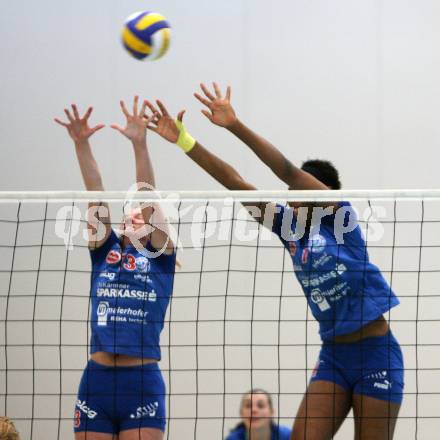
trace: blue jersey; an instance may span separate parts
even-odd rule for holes
[[[271,440],[289,440],[291,433],[291,429],[285,426],[280,425],[272,424],[271,435]],[[247,430],[244,424],[240,424],[240,425],[229,433],[225,440],[247,440]]]
[[[313,315],[318,322],[322,340],[329,340],[337,336],[354,332],[370,322],[378,318],[393,307],[400,303],[381,273],[378,267],[370,262],[365,243],[353,209],[349,203],[344,202],[339,204],[345,211],[343,222],[346,227],[349,221],[356,221],[354,229],[350,232],[343,234],[343,243],[338,243],[335,233],[335,214],[322,218],[319,231],[305,233],[304,237],[293,241],[296,224],[296,218],[291,208],[278,205],[274,220],[273,231],[278,235],[291,256],[296,277],[301,285]]]
[[[123,354],[139,358],[150,358],[160,360],[161,356],[159,342],[164,323],[165,314],[172,293],[176,258],[175,252],[171,255],[162,254],[155,258],[148,258],[131,245],[122,249],[119,240],[113,230],[104,244],[95,250],[90,251],[92,263],[91,288],[91,353],[101,351],[118,354]],[[148,244],[147,250],[155,252]]]

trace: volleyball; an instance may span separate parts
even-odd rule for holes
[[[169,47],[171,34],[170,26],[165,17],[158,13],[145,11],[141,12],[137,12],[131,15],[126,19],[122,34],[122,42],[127,51],[138,60],[156,60],[162,57],[167,51]]]

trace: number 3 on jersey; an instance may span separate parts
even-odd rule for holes
[[[135,257],[131,254],[127,254],[124,256],[123,267],[123,268],[129,271],[134,271],[136,268],[136,261]]]

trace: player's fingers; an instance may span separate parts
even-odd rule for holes
[[[143,118],[146,120],[151,120],[151,122],[157,125],[162,116],[157,110],[150,115],[144,113]]]
[[[212,117],[211,113],[206,110],[201,110],[202,114],[204,114],[212,123]]]
[[[103,124],[99,124],[97,125],[91,129],[91,132],[92,134],[100,130],[106,126]]]
[[[200,86],[206,97],[207,97],[212,101],[216,100],[215,99],[215,98],[210,92],[206,86],[202,83],[201,82]]]
[[[54,121],[60,125],[67,128],[69,124],[66,123],[62,121],[57,118],[54,118]]]
[[[145,115],[146,107],[147,107],[146,100],[144,100],[141,108],[140,115],[146,116]]]
[[[64,109],[64,111],[69,121],[72,123],[74,122],[74,120],[71,115],[68,109],[66,109],[68,108]]]
[[[144,121],[143,121],[146,127],[148,127],[149,124],[154,122],[154,117],[156,116],[152,115],[148,116],[144,115]]]
[[[183,110],[179,112],[177,116],[177,120],[181,122],[183,121],[183,117],[186,111],[187,110]]]
[[[203,97],[197,93],[194,93],[195,98],[199,100],[202,104],[206,105],[209,109],[211,105],[211,101],[208,100]]]
[[[137,116],[138,114],[138,105],[139,97],[137,94],[134,98],[133,103],[133,116]]]
[[[111,128],[116,130],[122,133],[124,130],[125,129],[118,124],[111,124],[110,126]]]
[[[169,114],[166,108],[163,103],[159,100],[156,100],[156,102],[159,107],[161,111],[163,116],[169,116]]]
[[[130,115],[127,109],[124,101],[122,100],[121,99],[120,104],[121,108],[123,113],[127,118],[131,116]]]
[[[145,102],[147,106],[153,114],[157,114],[159,113],[157,109],[155,107],[150,101],[146,100],[145,101]]]
[[[150,118],[155,120],[156,122],[159,118],[160,120],[160,117],[158,113],[153,113],[151,114],[145,113],[144,112],[143,117],[145,120],[149,120]]]
[[[159,120],[153,115],[149,115],[144,113],[143,115],[143,119],[146,120],[150,120],[155,121]],[[157,123],[156,121],[155,123]]]
[[[80,118],[78,110],[76,104],[72,104],[71,106],[73,111],[73,116],[74,114],[75,119],[79,120]]]
[[[231,86],[228,86],[227,89],[226,94],[226,98],[229,102],[231,98]]]
[[[222,96],[219,85],[215,82],[213,82],[213,85],[216,96],[218,99],[222,99]]]
[[[161,118],[161,117],[160,113],[156,112],[153,115],[153,123],[157,125],[159,122]]]
[[[83,117],[82,120],[87,121],[91,114],[93,110],[93,107],[89,107]]]

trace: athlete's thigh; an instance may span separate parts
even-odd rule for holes
[[[151,428],[142,428],[138,429],[133,429],[121,431],[119,435],[119,440],[162,440],[164,435],[163,431],[159,429]]]
[[[94,432],[86,432],[82,431],[84,432],[79,432],[75,433],[75,440],[119,440],[118,435],[116,434],[109,434]]]
[[[393,437],[398,414],[400,409],[400,404],[359,394],[353,394],[353,409],[355,421],[355,440],[391,440]]]
[[[317,380],[310,383],[302,401],[295,420],[292,435],[292,439],[299,440],[330,440],[338,430],[349,411],[351,407],[351,392],[332,382]]]

